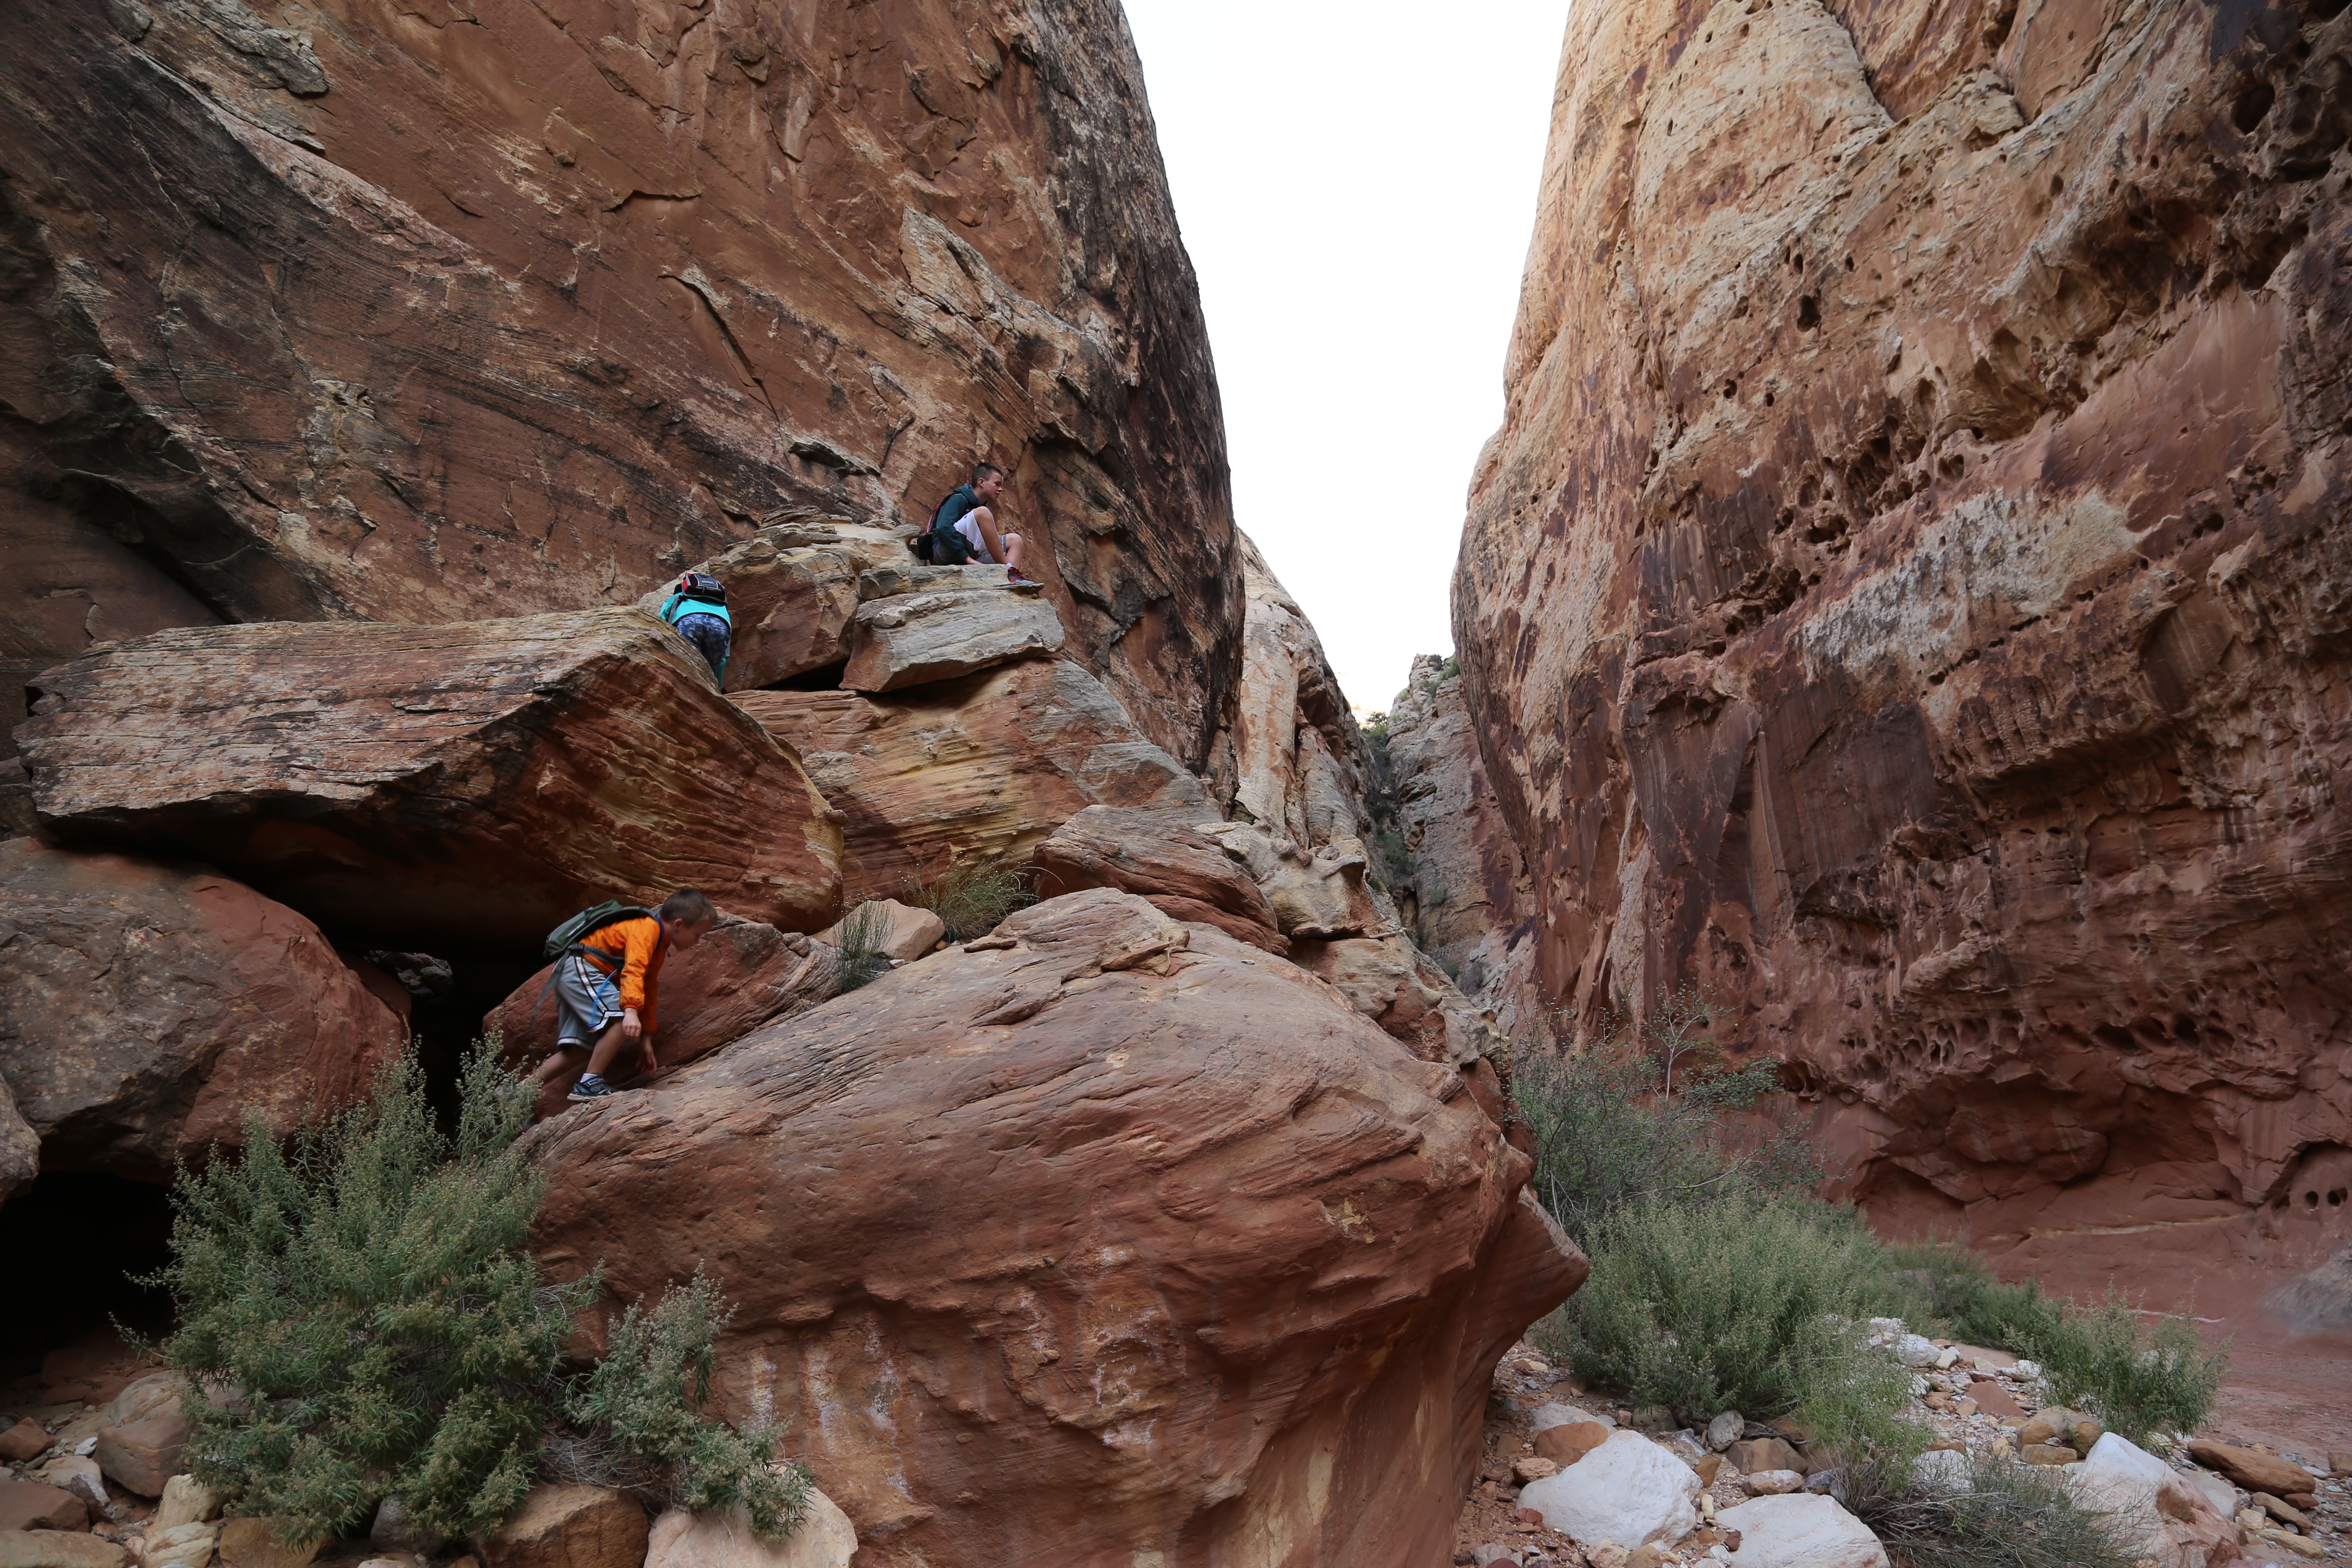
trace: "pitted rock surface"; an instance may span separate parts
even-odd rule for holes
[[[784,1443],[856,1524],[860,1556],[894,1567],[1040,1561],[1128,1568],[1141,1555],[1224,1557],[1248,1542],[1272,1561],[1442,1561],[1475,1458],[1494,1364],[1520,1330],[1581,1281],[1583,1260],[1523,1194],[1527,1168],[1448,1068],[1419,1061],[1297,969],[1205,926],[1179,924],[1139,897],[1097,888],[1017,911],[992,934],[760,1031],[646,1090],[572,1110],[532,1133],[552,1181],[534,1244],[560,1269],[602,1260],[623,1300],[704,1266],[739,1307],[721,1350],[717,1401],[735,1415],[772,1408]]]
[[[2284,1275],[2352,1237],[2352,1208],[2274,1207],[2352,1148],[2352,921],[2346,618],[2352,574],[2347,171],[2352,16],[2331,6],[2115,8],[1890,0],[1612,0],[1571,11],[1540,209],[1507,374],[1507,419],[1475,472],[1454,615],[1473,735],[1539,908],[1525,985],[1587,1023],[1695,980],[1737,1004],[1741,1046],[1781,1054],[1876,1223],[1959,1230],[2018,1272],[2098,1289],[2111,1274],[2154,1288],[2217,1264]]]
[[[534,943],[570,913],[609,898],[656,903],[677,886],[697,886],[729,910],[794,931],[829,924],[839,895],[840,830],[834,814],[787,752],[716,690],[703,658],[653,616],[632,607],[427,627],[292,622],[166,631],[78,659],[42,677],[35,717],[17,731],[46,830],[67,838],[197,855],[346,933]]]

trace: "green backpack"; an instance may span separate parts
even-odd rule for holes
[[[624,905],[616,900],[606,900],[572,916],[550,932],[542,946],[542,957],[551,961],[579,949],[588,936],[616,923],[637,918],[658,918],[656,911],[642,907]]]

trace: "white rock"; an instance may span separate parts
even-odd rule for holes
[[[1802,1489],[1805,1479],[1801,1472],[1786,1469],[1775,1469],[1751,1473],[1738,1478],[1738,1485],[1752,1497],[1792,1493]]]
[[[191,1475],[182,1474],[168,1479],[155,1515],[148,1529],[157,1531],[168,1531],[186,1524],[213,1520],[219,1515],[225,1500]]]
[[[1638,1545],[1675,1542],[1697,1526],[1698,1515],[1692,1500],[1702,1488],[1696,1471],[1663,1447],[1636,1433],[1616,1429],[1598,1448],[1561,1473],[1528,1484],[1520,1493],[1520,1507],[1538,1511],[1549,1526],[1580,1542],[1612,1541]]]
[[[1971,1489],[1971,1467],[1967,1454],[1957,1450],[1944,1449],[1922,1453],[1914,1462],[1912,1473],[1914,1483],[1944,1490],[1967,1490]]]
[[[851,653],[840,681],[846,689],[877,693],[948,679],[1033,653],[1052,653],[1063,647],[1064,630],[1052,604],[992,587],[917,593],[865,602],[855,616],[850,635]]]
[[[2184,1471],[2174,1471],[2175,1475],[2203,1494],[2213,1508],[2223,1516],[2233,1518],[2242,1505],[2241,1491],[2222,1477],[2200,1468]]]
[[[1873,1336],[1891,1340],[1906,1332],[1906,1326],[1902,1320],[1892,1318],[1876,1318],[1868,1320],[1867,1325]]]
[[[1705,1436],[1706,1445],[1708,1449],[1719,1452],[1742,1436],[1745,1426],[1744,1418],[1738,1411],[1726,1411],[1717,1415],[1708,1424]]]
[[[77,1455],[58,1458],[42,1466],[37,1475],[49,1485],[75,1493],[101,1510],[107,1509],[108,1498],[100,1467],[91,1458]]]
[[[2105,1512],[2133,1545],[2135,1555],[2154,1559],[2163,1568],[2202,1568],[2215,1544],[2232,1538],[2230,1516],[2203,1487],[2115,1433],[2104,1434],[2083,1462],[2063,1467],[2064,1484],[2083,1506]]]
[[[2042,1375],[2041,1367],[2032,1361],[2021,1359],[2015,1364],[2014,1370],[2017,1376],[2027,1381],[2038,1381]]]
[[[1822,1494],[1800,1493],[1759,1498],[1724,1510],[1717,1521],[1723,1530],[1739,1531],[1742,1544],[1729,1558],[1735,1568],[1891,1568],[1886,1552],[1871,1531],[1833,1499]]]
[[[1538,1407],[1530,1417],[1531,1434],[1559,1426],[1589,1422],[1612,1428],[1617,1425],[1614,1418],[1605,1411],[1598,1414],[1590,1413],[1580,1407],[1553,1401]]]
[[[1939,1351],[1934,1364],[1940,1370],[1952,1366],[1959,1358],[1959,1353],[1957,1350],[1948,1346]]]
[[[662,1513],[652,1525],[644,1568],[846,1568],[858,1545],[856,1531],[845,1512],[814,1488],[809,1491],[807,1516],[801,1527],[784,1542],[763,1542],[752,1531],[740,1508],[725,1514],[695,1514],[675,1507]]]
[[[1919,1335],[1906,1333],[1892,1342],[1896,1358],[1902,1365],[1915,1370],[1937,1366],[1942,1352],[1930,1341]]]
[[[162,1568],[165,1564],[181,1564],[187,1568],[206,1568],[215,1557],[221,1527],[217,1522],[198,1521],[181,1524],[158,1531],[151,1528],[139,1561],[152,1568]]]

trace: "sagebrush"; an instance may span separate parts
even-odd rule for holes
[[[953,858],[935,872],[912,871],[902,876],[901,884],[905,901],[931,910],[944,923],[948,941],[961,942],[986,935],[1010,912],[1036,902],[1034,871],[994,858]]]
[[[518,1147],[533,1097],[499,1065],[495,1042],[480,1043],[462,1064],[456,1134],[440,1131],[413,1055],[389,1066],[367,1100],[331,1119],[310,1119],[283,1142],[256,1116],[240,1151],[215,1150],[202,1173],[182,1170],[174,1187],[172,1260],[149,1281],[173,1291],[181,1326],[162,1347],[173,1370],[215,1396],[189,1403],[188,1467],[242,1512],[273,1516],[289,1542],[362,1528],[380,1498],[395,1498],[421,1530],[448,1539],[491,1530],[541,1478],[545,1445],[573,1402],[625,1449],[644,1491],[656,1498],[694,1488],[760,1509],[776,1487],[725,1456],[740,1442],[766,1468],[765,1434],[698,1435],[684,1454],[646,1436],[691,1426],[706,1387],[671,1367],[709,1367],[712,1300],[698,1281],[686,1309],[657,1308],[659,1356],[639,1352],[650,1329],[628,1329],[630,1356],[598,1366],[579,1387],[561,1371],[577,1313],[601,1294],[600,1272],[567,1285],[551,1281],[524,1247],[544,1182]],[[668,1415],[613,1422],[602,1412],[621,1406]],[[768,1506],[763,1516],[787,1529],[793,1510]]]
[[[2141,1556],[2106,1514],[2084,1507],[2068,1492],[2054,1467],[2032,1467],[1993,1451],[1979,1451],[1969,1459],[1966,1479],[1958,1485],[1923,1482],[1916,1476],[1913,1458],[1891,1452],[1874,1454],[1847,1466],[1832,1489],[1834,1496],[1876,1534],[1897,1568],[2131,1568]]]
[[[1867,1343],[1866,1321],[1886,1300],[1890,1284],[1880,1248],[1851,1211],[1735,1190],[1696,1204],[1657,1194],[1611,1213],[1594,1233],[1591,1273],[1556,1336],[1578,1373],[1623,1387],[1635,1404],[1665,1405],[1700,1421],[1727,1408],[1759,1420],[1793,1415],[1831,1443],[1910,1446],[1910,1435],[1894,1425],[1909,1396],[1909,1374]]]

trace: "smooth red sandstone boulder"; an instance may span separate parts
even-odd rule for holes
[[[1291,945],[1279,932],[1273,906],[1243,868],[1227,856],[1221,843],[1181,816],[1142,809],[1096,805],[1078,812],[1035,848],[1040,896],[1050,897],[1091,887],[1113,888],[1143,897],[1175,920],[1210,923],[1234,937],[1284,957]]]
[[[1297,969],[1202,925],[1181,926],[1139,897],[1093,889],[1015,912],[991,937],[887,973],[861,990],[763,1029],[645,1091],[572,1110],[531,1135],[552,1181],[533,1246],[560,1269],[602,1261],[621,1300],[706,1268],[739,1309],[721,1347],[717,1402],[736,1415],[772,1409],[782,1442],[856,1524],[861,1563],[961,1568],[1033,1561],[1129,1568],[1137,1560],[1441,1563],[1475,1465],[1493,1366],[1518,1332],[1581,1282],[1583,1260],[1521,1190],[1528,1167],[1465,1092],[1460,1072],[1418,1060]]]
[[[1213,821],[1217,815],[1195,777],[1140,731],[1122,702],[1104,685],[1067,660],[1028,660],[919,689],[872,697],[844,691],[737,693],[736,703],[793,752],[845,820],[844,886],[852,898],[899,898],[908,875],[935,875],[959,856],[1020,861],[1043,838],[1090,805],[1149,808]]]
[[[44,847],[33,839],[0,843],[0,939],[10,957],[0,972],[0,1066],[24,1120],[39,1139],[44,1169],[102,1170],[149,1180],[168,1179],[175,1162],[201,1162],[213,1142],[238,1145],[249,1105],[279,1127],[364,1093],[382,1066],[406,1047],[406,1019],[373,994],[306,917],[200,865]]]
[[[627,1493],[593,1486],[544,1485],[535,1488],[480,1547],[480,1556],[488,1568],[640,1568],[646,1558],[651,1525],[644,1508]]]
[[[639,608],[433,626],[283,623],[167,631],[73,661],[40,677],[35,718],[17,731],[46,831],[67,838],[198,853],[347,934],[415,945],[433,940],[535,942],[568,914],[609,897],[645,904],[692,885],[734,910],[794,931],[827,924],[838,900],[840,837],[833,814],[790,755],[716,691],[706,664],[673,632]]]
[[[916,522],[983,457],[1013,470],[1006,502],[1083,663],[1104,671],[1153,739],[1196,765],[1207,759],[1236,672],[1241,596],[1213,367],[1128,30],[1114,5],[1018,0],[998,10],[713,3],[656,15],[625,4],[339,0],[257,22],[281,41],[257,51],[237,9],[32,1],[18,12],[0,165],[11,171],[12,331],[0,397],[16,415],[2,493],[37,497],[57,552],[121,539],[154,567],[126,595],[97,584],[104,614],[436,623],[620,604],[796,512]],[[40,622],[35,668],[82,652],[92,600],[71,598]]]
[[[2273,1207],[2352,1128],[2341,1066],[2352,995],[2352,739],[2340,696],[2352,682],[2351,382],[2352,205],[2342,199],[2352,16],[2321,5],[2133,12],[1883,0],[1759,6],[1609,0],[1571,11],[1540,208],[1506,377],[1507,417],[1474,473],[1454,610],[1472,731],[1510,841],[1534,890],[1525,986],[1588,1023],[1696,981],[1736,1005],[1738,1044],[1782,1056],[1877,1224],[1962,1230],[2011,1273],[2169,1293],[2226,1265],[2234,1289],[2318,1262],[2347,1223]]]

